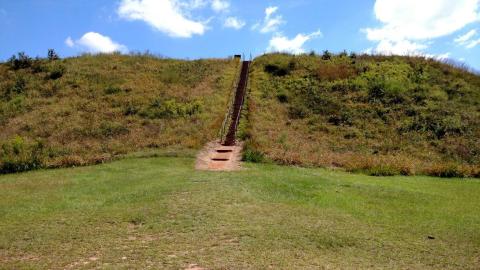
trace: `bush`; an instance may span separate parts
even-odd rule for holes
[[[243,154],[243,161],[256,163],[260,163],[264,161],[264,157],[263,153],[260,152],[255,150],[247,149],[246,149]]]
[[[291,71],[289,66],[281,66],[277,64],[269,64],[265,65],[264,71],[274,76],[277,76],[282,77],[288,75],[290,72]]]
[[[140,116],[147,118],[154,119],[158,119],[186,117],[192,116],[201,112],[203,106],[201,102],[196,100],[191,102],[181,103],[173,99],[170,99],[165,101],[159,100],[155,100],[150,106],[150,107],[140,112]]]
[[[128,104],[127,104],[124,110],[123,114],[126,116],[132,115],[136,115],[139,111],[139,110],[134,104],[130,103]]]
[[[72,167],[83,166],[87,165],[87,163],[82,157],[75,155],[67,155],[65,156],[61,156],[54,159],[47,167],[51,168]]]
[[[366,172],[368,175],[375,176],[393,176],[401,174],[401,172],[395,168],[392,167],[387,165],[378,165],[380,166],[375,166],[369,169],[368,168]]]
[[[15,81],[13,84],[10,82],[6,83],[1,92],[0,91],[1,98],[2,98],[7,101],[11,100],[13,98],[17,95],[25,93],[27,82],[23,75],[18,75],[15,77]]]
[[[288,103],[288,96],[285,92],[281,91],[282,92],[277,93],[277,95],[276,95],[279,102],[282,103]]]
[[[351,112],[347,111],[342,111],[340,112],[329,116],[328,121],[330,123],[336,126],[345,125],[349,125],[350,127],[353,123],[353,116]]]
[[[435,137],[439,139],[443,138],[447,135],[461,135],[465,133],[469,129],[459,116],[455,115],[447,116],[443,116],[443,112],[436,112],[432,111],[413,117],[413,120],[405,123],[403,127],[399,130],[403,132],[408,131],[425,132],[429,132]]]
[[[129,132],[128,128],[124,127],[121,123],[117,123],[108,121],[103,121],[105,122],[102,122],[99,128],[99,132],[101,136],[106,137],[112,137],[122,135],[130,133]]]
[[[52,66],[49,73],[48,78],[52,80],[56,80],[60,78],[64,75],[66,69],[64,65],[59,64],[55,64],[57,65]]]
[[[406,99],[405,93],[409,88],[408,82],[403,81],[397,78],[388,78],[382,74],[374,77],[369,78],[368,100],[373,103],[380,102],[386,104],[398,104],[403,103]]]
[[[469,176],[460,166],[453,164],[437,164],[426,169],[425,171],[427,175],[432,176],[446,178],[463,178]]]
[[[58,54],[53,50],[55,49],[49,49],[48,52],[48,60],[50,61],[54,61],[59,59],[59,58]]]
[[[26,143],[22,137],[17,136],[13,140],[1,144],[0,155],[0,173],[10,173],[21,172],[35,169],[39,168],[43,166],[44,150],[43,144],[39,141],[30,144]]]
[[[26,81],[24,77],[22,76],[17,76],[15,80],[15,83],[11,89],[11,93],[12,92],[15,94],[20,94],[24,93],[26,86]]]
[[[119,87],[113,86],[109,86],[105,88],[104,93],[107,95],[111,95],[116,94],[121,92],[123,90]]]
[[[35,59],[32,64],[31,69],[33,74],[44,72],[48,71],[44,64],[42,60],[40,59]]]
[[[302,119],[307,118],[310,114],[310,110],[304,105],[300,103],[295,103],[297,104],[290,105],[288,108],[288,113],[290,118],[293,119]]]
[[[19,52],[18,55],[18,57],[14,55],[9,59],[7,63],[11,69],[15,70],[28,68],[32,66],[32,58],[27,55],[23,52]]]
[[[333,56],[332,53],[327,50],[326,49],[323,53],[322,58],[324,60],[331,60],[332,56]]]

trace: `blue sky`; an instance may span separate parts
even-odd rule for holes
[[[418,54],[439,58],[448,58],[466,63],[480,71],[480,0],[336,0],[280,0],[276,1],[250,0],[99,0],[92,1],[75,0],[0,0],[0,59],[4,60],[20,50],[32,56],[45,56],[48,49],[53,47],[62,57],[78,55],[83,52],[146,51],[170,57],[185,58],[225,57],[237,53],[257,55],[268,51],[286,51],[294,53],[328,50],[338,52],[342,50],[389,54]]]

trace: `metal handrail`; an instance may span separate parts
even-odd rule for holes
[[[239,112],[235,120],[234,125],[234,129],[237,130],[239,123],[241,115],[241,111],[242,112],[245,99],[245,97],[247,93],[249,78],[248,74],[250,70],[250,64],[252,63],[249,63],[247,67],[247,74],[245,82],[245,92],[243,96],[242,97],[242,101],[241,103]]]
[[[240,72],[236,71],[235,77],[232,81],[231,91],[229,92],[229,96],[227,102],[227,106],[228,110],[223,121],[221,130],[220,131],[219,138],[220,142],[223,142],[226,136],[227,132],[227,128],[233,112],[233,107],[237,85],[238,85],[240,78],[241,70]],[[241,61],[237,61],[237,69],[240,67],[241,69]]]

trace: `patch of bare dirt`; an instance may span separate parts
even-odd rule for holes
[[[184,270],[208,270],[205,268],[203,268],[199,266],[196,264],[191,264]]]
[[[214,171],[232,171],[241,170],[241,161],[242,157],[243,143],[239,142],[236,146],[227,147],[223,146],[218,142],[210,142],[201,150],[197,156],[195,167],[197,170]],[[232,150],[228,153],[221,153],[216,150],[227,150]],[[216,160],[217,157],[221,157],[220,160]]]

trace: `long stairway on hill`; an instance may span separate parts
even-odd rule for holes
[[[233,105],[233,110],[230,115],[230,125],[223,144],[225,146],[234,146],[236,143],[236,134],[240,118],[246,92],[248,80],[249,70],[250,65],[251,61],[243,61],[242,64],[241,72],[240,76],[236,90],[235,97]]]

